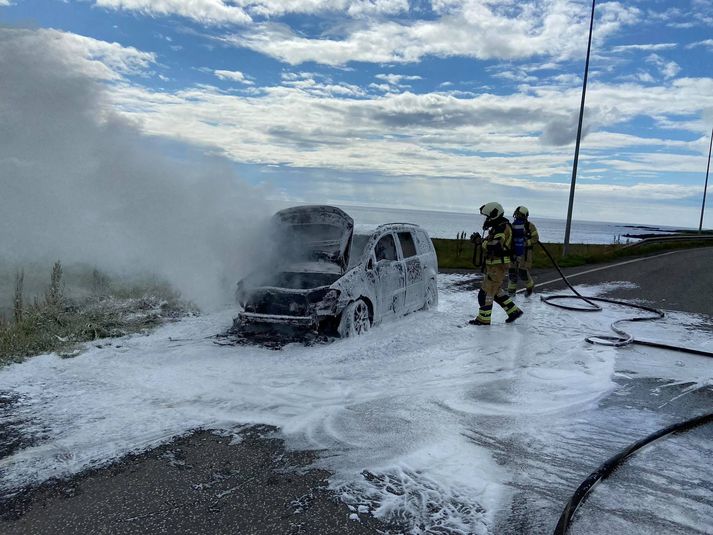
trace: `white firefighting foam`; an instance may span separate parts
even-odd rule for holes
[[[0,488],[3,493],[109,462],[128,452],[149,448],[197,427],[231,430],[242,424],[262,423],[278,426],[289,447],[327,449],[319,463],[335,472],[330,484],[355,510],[407,525],[413,533],[540,533],[553,529],[562,506],[582,479],[619,449],[661,427],[692,416],[672,413],[677,398],[690,400],[713,385],[713,372],[707,359],[640,347],[620,349],[585,344],[584,335],[608,333],[608,324],[631,311],[615,307],[596,314],[561,311],[532,298],[516,297],[526,314],[514,324],[504,325],[504,312],[495,309],[491,328],[477,328],[465,324],[476,311],[475,292],[462,289],[467,276],[442,276],[439,310],[417,313],[376,328],[364,336],[310,347],[292,343],[279,351],[249,346],[216,346],[211,336],[228,328],[235,310],[182,320],[146,336],[132,336],[90,349],[72,360],[46,354],[0,370],[0,392],[20,396],[11,418],[21,422],[21,433],[38,438],[35,444],[0,460]],[[705,429],[675,438],[681,473],[663,470],[655,481],[624,490],[620,507],[645,508],[648,520],[622,520],[621,515],[600,513],[598,522],[577,527],[580,534],[609,524],[627,532],[649,532],[665,525],[704,531],[713,517],[713,505],[694,492],[685,493],[687,481],[713,479]],[[713,343],[695,315],[677,314],[655,323],[634,326],[644,337],[711,350]],[[670,500],[640,501],[652,487],[676,490],[676,500]],[[582,290],[591,296],[603,291],[604,286]],[[671,464],[665,454],[653,466]]]

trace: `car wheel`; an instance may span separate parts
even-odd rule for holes
[[[425,295],[424,304],[422,310],[428,310],[437,307],[438,303],[438,296],[437,285],[435,279],[430,279],[427,286]]]
[[[346,337],[357,336],[365,333],[371,328],[371,321],[369,315],[369,308],[365,301],[361,299],[357,300],[349,304],[343,311],[339,325],[338,330],[341,337]]]

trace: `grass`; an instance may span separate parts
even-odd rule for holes
[[[77,288],[75,293],[82,297],[67,297],[62,266],[58,261],[52,268],[49,285],[42,297],[36,296],[31,303],[26,303],[23,295],[24,271],[18,271],[12,305],[12,320],[0,315],[0,366],[13,362],[21,361],[30,356],[54,351],[63,356],[74,356],[80,352],[82,343],[144,331],[166,322],[196,311],[194,306],[180,299],[180,295],[167,284],[153,277],[128,281],[113,279],[97,270],[81,270],[73,276],[84,280],[90,287]]]
[[[605,262],[615,260],[619,258],[651,254],[661,251],[704,246],[710,246],[710,243],[698,242],[673,242],[644,245],[635,247],[627,247],[621,244],[570,244],[569,253],[566,257],[562,257],[562,243],[548,243],[544,244],[561,267],[572,267]],[[434,244],[438,258],[439,268],[466,269],[476,269],[472,262],[474,244],[467,240],[462,240],[460,245],[456,239],[433,239]],[[534,247],[533,268],[548,268],[553,266],[539,245]]]

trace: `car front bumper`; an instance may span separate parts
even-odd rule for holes
[[[315,316],[302,316],[280,315],[266,314],[246,312],[240,312],[237,319],[240,324],[246,326],[272,326],[284,326],[310,328],[316,328],[319,322]]]

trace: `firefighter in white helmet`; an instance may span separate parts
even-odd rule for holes
[[[518,279],[525,282],[526,295],[531,295],[534,288],[534,281],[531,276],[530,271],[532,267],[533,255],[533,247],[538,242],[539,238],[538,230],[534,224],[528,220],[529,212],[525,206],[519,206],[514,210],[512,226],[513,238],[512,247],[513,255],[508,275],[508,294],[511,296],[515,294],[517,290]]]
[[[482,284],[478,294],[479,310],[477,317],[468,322],[474,325],[490,325],[493,301],[497,303],[504,309],[508,316],[506,322],[512,322],[523,314],[501,287],[509,270],[512,240],[512,231],[509,221],[504,216],[503,206],[496,202],[490,202],[480,207],[480,213],[486,217],[483,227],[485,236],[482,240],[476,235],[476,247],[481,247],[484,257],[485,271]]]

